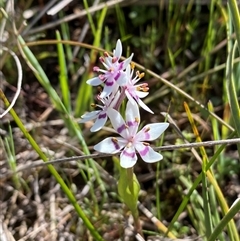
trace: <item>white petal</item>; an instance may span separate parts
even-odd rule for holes
[[[124,168],[130,168],[134,166],[136,164],[137,160],[137,156],[135,150],[135,148],[133,147],[125,147],[120,156],[120,165]]]
[[[129,101],[127,102],[126,111],[126,123],[128,127],[129,125],[129,132],[131,136],[135,136],[137,132],[140,121],[140,115],[138,106],[136,102],[135,101],[133,102]]]
[[[136,91],[135,90],[135,94],[140,98],[145,98],[149,93],[150,92]]]
[[[152,123],[154,124],[149,124],[143,127],[137,134],[135,138],[135,140],[140,141],[151,141],[156,139],[168,128],[169,124],[170,123]]]
[[[111,84],[113,85],[107,85],[105,81],[105,84],[103,90],[100,95],[101,98],[104,98],[108,96],[112,93],[115,88],[116,83],[115,82]]]
[[[116,92],[115,91],[112,93],[111,100],[111,102],[109,106],[113,108],[114,108],[118,101],[120,96],[120,91],[116,91]],[[114,92],[115,92],[115,94],[113,94]]]
[[[130,63],[132,61],[133,53],[132,53],[130,57],[129,57],[123,61],[123,69],[126,69],[127,67]]]
[[[140,143],[135,144],[135,147],[139,153],[141,157],[144,161],[148,163],[152,163],[162,160],[163,156],[159,153],[155,151],[149,146],[142,144],[144,143],[138,142]]]
[[[93,132],[99,131],[105,124],[107,120],[107,116],[106,112],[101,112],[100,115],[99,114],[94,124],[91,128],[90,131]]]
[[[153,114],[154,114],[152,110],[140,99],[137,100],[137,101],[140,106],[145,110]]]
[[[124,139],[120,138],[118,138],[108,137],[93,147],[94,149],[95,150],[99,152],[113,154],[118,152],[124,147],[126,143]]]
[[[115,57],[117,57],[119,59],[121,57],[122,53],[122,44],[120,39],[118,39],[116,44],[116,48],[113,52]]]
[[[100,111],[99,109],[98,111],[96,111],[88,112],[81,116],[82,119],[78,122],[80,123],[84,123],[91,120],[96,119]]]
[[[129,92],[130,91],[126,91],[125,89],[125,92],[126,96],[131,103],[134,104],[135,100],[134,99]]]
[[[115,81],[117,82],[119,86],[123,86],[127,84],[127,82],[126,73],[122,71],[120,71],[120,77]]]
[[[97,86],[103,83],[102,79],[101,81],[99,77],[95,77],[93,78],[92,78],[88,80],[87,81],[86,83],[93,86]]]
[[[128,129],[126,128],[126,124],[122,117],[120,113],[114,109],[110,108],[108,108],[107,113],[108,116],[114,129],[124,138],[127,139],[129,135]]]

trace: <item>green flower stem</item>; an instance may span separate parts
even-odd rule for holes
[[[142,228],[140,223],[138,210],[137,207],[137,200],[136,202],[136,209],[134,210],[130,210],[132,211],[133,219],[134,217],[134,222],[135,230],[143,236],[142,233]],[[133,189],[135,188],[134,183],[135,179],[134,181],[134,175],[135,175],[133,171],[133,168],[130,168],[126,169],[128,181],[129,185],[130,193],[132,193],[134,197],[135,190]],[[137,199],[138,201],[138,198]]]
[[[142,229],[140,223],[137,206],[138,200],[139,190],[140,192],[140,186],[138,181],[133,171],[133,168],[129,168],[127,169],[120,167],[120,176],[118,184],[118,191],[120,196],[125,204],[131,212],[133,216],[134,220],[135,229],[138,233],[142,234]]]
[[[71,203],[75,209],[78,215],[83,221],[86,226],[94,238],[98,241],[104,241],[104,240],[97,231],[91,223],[77,202],[77,201],[71,191],[65,183],[64,181],[54,167],[51,164],[47,166],[49,170],[59,184]],[[33,148],[38,154],[41,159],[45,162],[49,161],[48,160],[47,156],[44,154],[38,145],[33,138],[26,129],[16,113],[12,108],[10,112],[15,122],[22,132]],[[0,90],[0,99],[2,99],[7,107],[10,105],[7,99],[1,89]]]

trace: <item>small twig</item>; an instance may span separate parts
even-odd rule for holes
[[[191,143],[176,145],[171,145],[158,147],[152,148],[156,151],[166,151],[182,149],[197,148],[204,146],[205,147],[210,147],[218,145],[228,145],[233,144],[240,143],[240,138],[232,138],[234,139],[230,139],[215,141],[208,141],[195,143]],[[65,162],[80,160],[93,159],[99,158],[108,157],[115,155],[119,155],[120,153],[119,151],[118,153],[112,154],[102,154],[102,153],[79,156],[77,156],[67,157],[49,161],[47,162],[39,162],[24,166],[16,170],[16,172],[19,172],[25,170],[34,168],[51,164],[57,164]],[[0,176],[0,179],[3,179],[12,174],[14,172],[10,172],[5,175]]]
[[[6,51],[10,53],[14,59],[17,67],[18,73],[18,79],[17,86],[17,90],[11,103],[5,111],[1,114],[0,113],[0,118],[1,118],[6,115],[9,111],[14,105],[21,91],[22,81],[22,75],[23,77],[22,71],[22,67],[18,57],[17,56],[14,52],[7,48],[3,46],[2,45],[2,50]]]

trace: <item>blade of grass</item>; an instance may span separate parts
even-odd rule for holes
[[[66,45],[64,46],[65,48],[67,58],[68,68],[68,69],[71,74],[71,76],[75,74],[75,67],[73,63],[73,54],[72,49],[70,45]],[[63,39],[66,40],[70,39],[71,38],[70,34],[69,25],[65,22],[64,21],[61,25],[61,34]],[[60,17],[58,18],[62,19],[64,16],[64,15],[63,11],[60,11],[59,14]]]
[[[89,23],[90,23],[90,25],[94,38],[96,38],[96,34],[97,34],[96,28],[93,21],[92,16],[89,11],[89,8],[87,0],[84,0],[83,3],[84,3],[84,7],[86,11]]]
[[[233,61],[237,46],[237,41],[236,41],[227,59],[226,71],[227,85],[227,94],[230,106],[233,119],[235,125],[236,133],[237,131],[237,136],[240,137],[240,124],[239,126],[240,120],[240,109],[238,101],[237,93],[235,85],[236,79],[234,75],[233,68]],[[238,146],[239,157],[240,155],[240,146],[238,143],[237,148]]]
[[[206,176],[206,167],[208,160],[208,158],[204,147],[200,147],[200,151],[202,156],[203,163],[202,161],[202,169],[203,173],[202,178],[202,192],[203,198],[205,219],[206,235],[207,238],[211,235],[213,226],[212,221],[211,209],[209,200],[208,183]],[[199,134],[198,130],[195,124],[190,110],[186,102],[184,102],[184,106],[190,123],[194,133],[196,137],[196,141],[199,142],[201,142],[201,138]]]
[[[240,199],[238,199],[233,205],[230,209],[229,211],[223,218],[219,223],[209,238],[208,241],[215,241],[218,237],[219,235],[224,229],[230,221],[231,220],[233,219],[235,215],[239,212],[240,208]],[[237,241],[240,239],[238,238],[236,239],[232,239],[233,241]]]
[[[92,224],[78,203],[75,197],[64,181],[56,170],[53,165],[48,165],[49,170],[61,187],[63,191],[70,201],[79,217],[82,219],[87,228],[95,239],[99,241],[103,241],[104,240],[97,231]],[[12,110],[11,108],[10,113],[17,125],[20,129],[33,148],[38,154],[41,159],[45,162],[49,161],[48,160],[47,156],[43,153],[41,149],[30,134],[26,129],[22,122],[16,113],[13,109]],[[7,107],[9,106],[9,103],[3,92],[0,89],[0,99],[2,99]]]
[[[178,218],[185,208],[192,194],[202,180],[203,171],[201,171],[201,172],[198,176],[194,182],[192,186],[184,198],[179,207],[176,213],[169,224],[167,233],[171,230],[172,230],[174,224],[177,220]],[[224,149],[226,146],[226,144],[222,144],[214,154],[209,161],[206,166],[206,171],[211,167],[216,160],[220,154]],[[232,219],[231,222],[228,224],[230,225],[232,230],[233,230],[234,235],[235,236],[237,241],[238,234],[237,229]],[[227,204],[225,203],[223,203],[224,207],[223,214],[228,212],[228,210]],[[236,133],[237,132],[233,132],[229,137],[230,138],[232,138]],[[227,210],[226,212],[224,212],[224,210]],[[234,240],[233,238],[232,240]],[[221,198],[220,199],[221,201]]]
[[[60,71],[59,76],[60,85],[62,94],[63,103],[68,113],[72,112],[71,111],[70,94],[68,80],[67,68],[65,59],[65,55],[63,46],[61,42],[57,43],[58,57]],[[56,31],[56,37],[58,41],[62,41],[61,40],[61,37],[59,31]]]
[[[90,60],[89,69],[87,70],[82,78],[76,100],[75,115],[76,117],[80,116],[87,110],[91,100],[92,100],[92,86],[86,84],[86,81],[91,78],[93,74],[92,71],[92,65],[93,67],[96,61],[97,55],[97,54],[96,50],[92,48],[90,55]],[[105,6],[101,12],[101,14],[98,20],[98,26],[94,40],[93,46],[99,46],[100,44],[102,33],[103,23],[107,12],[107,8]]]
[[[232,20],[236,34],[236,38],[238,43],[239,55],[240,53],[240,19],[239,8],[236,0],[229,0],[228,2],[231,13]]]

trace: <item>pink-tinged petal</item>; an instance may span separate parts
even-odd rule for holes
[[[102,111],[98,116],[94,124],[91,128],[90,131],[93,132],[99,131],[105,124],[107,120],[107,116],[106,112],[104,112]]]
[[[153,114],[154,114],[152,110],[140,99],[137,100],[137,101],[140,106],[145,110]]]
[[[135,138],[135,140],[140,141],[151,141],[156,139],[168,128],[169,124],[170,123],[152,123],[154,124],[149,124],[143,127],[137,134]]]
[[[98,77],[94,77],[94,78],[87,80],[87,82],[86,83],[93,86],[97,86],[103,83],[103,81]]]
[[[153,150],[150,146],[146,145],[144,145],[144,144],[140,142],[135,144],[135,147],[143,160],[148,163],[152,163],[162,160],[163,156],[159,153]]]
[[[119,112],[114,109],[110,108],[107,110],[107,114],[110,120],[113,127],[123,138],[127,139],[129,135],[129,133],[125,122]]]
[[[91,120],[96,119],[100,111],[99,109],[98,111],[96,111],[88,112],[81,116],[82,119],[78,122],[80,123],[84,123]]]
[[[122,53],[122,44],[120,40],[121,39],[118,39],[116,44],[116,48],[113,52],[115,57],[117,57],[119,59],[121,57]]]
[[[99,152],[104,153],[114,154],[120,151],[126,145],[126,141],[122,138],[120,138],[108,137],[93,147],[94,149],[95,150]]]
[[[140,115],[138,106],[136,102],[134,101],[133,103],[129,101],[127,102],[126,111],[126,123],[129,128],[129,133],[131,136],[135,136],[137,132],[140,121]]]
[[[137,160],[137,156],[135,150],[135,148],[133,147],[125,147],[120,156],[120,163],[121,167],[125,168],[129,168],[133,167],[136,164]]]

